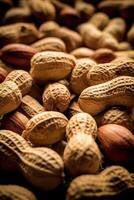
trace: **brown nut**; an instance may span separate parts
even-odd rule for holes
[[[114,124],[108,124],[101,126],[98,130],[98,139],[103,152],[107,159],[111,161],[112,163],[121,164],[134,164],[133,162],[134,152],[134,135],[126,128],[122,126]]]
[[[5,46],[1,49],[1,57],[2,61],[16,68],[27,70],[29,70],[30,66],[30,61],[34,54],[37,53],[37,50],[34,48],[27,45],[16,43],[12,43],[14,44],[10,44]]]
[[[26,125],[29,119],[24,115],[21,113],[17,111],[16,112],[9,114],[5,115],[2,120],[2,129],[6,129],[12,131],[21,135],[23,131],[26,127]]]

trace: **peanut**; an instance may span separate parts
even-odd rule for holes
[[[29,9],[27,8],[23,8],[19,7],[21,8],[12,8],[6,12],[6,13],[3,20],[5,24],[9,24],[19,22],[26,22],[30,21],[30,16],[31,14]]]
[[[81,24],[78,28],[78,32],[79,31],[83,39],[84,44],[88,47],[92,49],[105,48],[109,48],[113,50],[117,50],[118,46],[118,43],[114,37],[108,33],[102,32],[96,27],[92,24],[88,23],[83,23],[85,24]]]
[[[2,200],[6,199],[15,200],[37,200],[34,194],[29,190],[21,186],[15,185],[0,185],[0,199]]]
[[[64,163],[68,173],[72,176],[77,176],[83,174],[94,173],[98,172],[98,170],[100,166],[101,158],[99,149],[97,145],[91,135],[84,134],[80,133],[77,134],[71,137],[65,148],[63,156]]]
[[[134,164],[133,160],[134,154],[134,136],[132,132],[131,132],[126,128],[122,126],[115,124],[107,124],[100,127],[99,126],[98,133],[98,139],[100,147],[105,156],[106,159],[112,163],[123,165],[132,165]]]
[[[89,20],[89,18],[93,15],[95,11],[95,7],[91,4],[89,3],[85,3],[87,2],[77,0],[75,3],[75,8],[78,12],[80,16],[80,22],[84,22],[88,20]]]
[[[23,132],[23,137],[28,140],[29,140],[35,145],[40,145],[53,144],[63,139],[64,138],[65,130],[68,121],[64,114],[54,111],[47,111],[35,115],[34,117],[30,119],[26,126],[26,128]]]
[[[108,25],[109,21],[109,16],[104,13],[100,12],[97,13],[96,13],[90,18],[89,22],[94,25],[99,29],[102,30]]]
[[[52,111],[50,110],[62,112],[66,111],[69,106],[69,104],[71,99],[71,95],[67,87],[62,84],[58,83],[51,83],[53,84],[49,84],[45,89],[43,95],[43,103],[45,110]]]
[[[5,129],[10,130],[21,135],[26,126],[27,122],[28,122],[28,118],[24,115],[21,113],[17,111],[13,113],[11,113],[9,114],[4,116],[1,122],[2,124],[2,129]]]
[[[126,41],[119,43],[118,46],[118,51],[127,51],[132,50],[132,47],[130,43]],[[117,53],[118,53],[118,52],[117,51]]]
[[[119,107],[113,107],[109,109],[108,110],[103,112],[96,116],[95,115],[95,119],[96,121],[98,126],[101,126],[107,124],[116,124],[121,125],[129,129],[130,130],[132,130],[134,122],[133,121],[130,114],[130,111]]]
[[[82,175],[74,179],[71,183],[68,189],[67,194],[67,200],[81,200],[85,198],[97,199],[100,198],[105,199],[109,199],[110,197],[114,197],[125,191],[129,190],[131,187],[132,189],[134,188],[134,184],[133,177],[125,168],[117,165],[118,166],[112,166],[108,167],[100,173],[96,175]]]
[[[134,92],[134,79],[133,77],[125,76],[120,76],[118,77],[113,79],[105,83],[100,84],[86,88],[81,94],[78,101],[81,109],[85,112],[87,112],[91,114],[91,115],[95,115],[99,113],[110,106],[115,105],[121,105],[125,106],[132,107],[134,106],[133,98]]]
[[[31,75],[34,79],[35,80],[40,83],[43,83],[47,81],[52,81],[59,80],[63,78],[65,78],[70,74],[72,70],[75,65],[75,60],[73,56],[66,53],[61,52],[45,51],[43,52],[41,52],[34,55],[31,61],[31,69],[30,71]]]
[[[39,0],[37,1],[33,0],[29,0],[28,4],[32,14],[35,18],[35,19],[39,21],[40,23],[45,21],[48,20],[54,20],[56,16],[56,12],[55,8],[51,2],[49,1],[43,2],[45,1]]]
[[[114,52],[115,51],[113,51],[110,49],[105,48],[101,48],[97,50],[93,52],[93,53],[91,57],[91,58],[97,62],[98,63],[106,63],[110,62],[116,58],[116,56]]]
[[[129,59],[120,60],[122,59],[118,60],[113,61],[115,62],[110,63],[94,65],[92,69],[91,69],[87,75],[87,80],[89,85],[94,85],[106,82],[113,79],[114,78],[121,76],[134,76],[134,61]]]
[[[82,38],[78,32],[71,30],[65,27],[59,27],[59,29],[56,25],[56,28],[54,24],[52,27],[45,31],[43,26],[43,28],[39,28],[44,30],[41,32],[43,32],[45,36],[50,37],[56,37],[62,39],[64,42],[65,43],[67,52],[69,52],[75,49],[76,48],[80,47],[80,46],[82,43]]]
[[[74,56],[79,59],[80,58],[91,58],[92,54],[93,54],[93,50],[85,47],[80,47],[82,48],[78,48],[70,52],[70,54]]]
[[[36,50],[40,52],[43,51],[61,51],[65,52],[66,51],[66,47],[64,42],[59,38],[53,37],[46,37],[48,38],[44,38],[40,40],[39,40],[31,45],[32,47],[36,49]]]
[[[8,74],[5,80],[6,81],[13,81],[15,84],[16,82],[16,84],[20,90],[22,94],[23,95],[27,94],[31,89],[33,80],[29,73],[23,70],[14,70]]]
[[[31,118],[37,114],[44,111],[44,109],[42,105],[35,99],[32,97],[28,95],[25,95],[22,99],[21,105],[20,106],[20,110],[29,118]]]
[[[89,58],[85,58],[81,59],[78,59],[76,62],[76,64],[71,74],[70,79],[70,86],[72,90],[75,94],[80,94],[84,89],[88,87],[87,76],[87,74],[92,68],[96,63],[92,60]]]
[[[108,33],[112,35],[114,37],[119,41],[122,41],[124,37],[126,30],[126,25],[125,21],[121,18],[117,17],[119,18],[115,18],[111,20],[110,21],[108,25],[104,30],[104,32]]]
[[[73,135],[77,135],[79,133],[85,134],[93,136],[94,140],[97,136],[97,126],[95,121],[93,117],[90,115],[86,113],[82,112],[82,113],[75,114],[69,121],[66,128],[66,136],[68,141]]]
[[[63,162],[61,158],[57,153],[50,149],[45,147],[35,148],[30,147],[28,143],[26,142],[24,138],[13,132],[6,130],[0,130],[0,158],[2,155],[5,160],[11,159],[11,155],[12,157],[12,163],[14,160],[14,162],[17,166],[19,170],[23,175],[29,183],[38,188],[44,190],[52,190],[58,186],[61,182],[63,178]],[[2,163],[0,163],[1,167]]]
[[[0,108],[1,106],[0,112],[0,116],[4,115],[5,114],[14,110],[19,107],[20,103],[21,103],[22,95],[20,91],[18,86],[12,81],[4,81],[4,82],[0,84]]]
[[[12,43],[14,44],[9,44],[5,46],[1,49],[1,57],[2,61],[3,61],[8,64],[16,68],[20,67],[18,68],[20,69],[29,70],[30,66],[30,61],[32,57],[35,53],[37,53],[36,49],[34,49],[34,48],[27,45],[16,43]]]
[[[21,22],[20,23],[16,23],[4,26],[1,26],[0,29],[0,41],[1,39],[0,47],[4,46],[4,45],[17,42],[18,43],[23,43],[28,44],[34,42],[38,37],[38,32],[34,25],[32,24]]]

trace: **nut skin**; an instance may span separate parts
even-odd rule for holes
[[[119,164],[124,165],[130,164],[133,165],[134,149],[134,135],[126,128],[122,126],[114,124],[107,124],[100,127],[99,126],[98,133],[98,140],[101,148],[104,154],[108,160],[115,164]]]
[[[2,129],[5,129],[10,130],[21,135],[26,126],[27,123],[29,119],[24,115],[21,113],[17,111],[15,112],[4,116],[1,122],[2,122]]]
[[[1,57],[2,61],[16,68],[18,68],[19,65],[19,69],[29,70],[30,66],[30,61],[34,54],[37,53],[37,50],[34,48],[24,44],[16,43],[12,43],[14,44],[10,44],[5,46],[1,49]]]

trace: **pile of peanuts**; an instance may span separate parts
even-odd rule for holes
[[[0,0],[0,7],[0,173],[0,200],[51,200],[55,198],[61,200],[81,200],[85,199],[106,200],[127,200],[133,200],[134,190],[134,0],[128,0],[7,0]]]

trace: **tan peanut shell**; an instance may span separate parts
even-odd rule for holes
[[[68,189],[67,194],[67,200],[81,200],[85,198],[90,199],[95,199],[97,200],[98,198],[107,199],[114,197],[113,198],[120,194],[121,193],[130,189],[131,187],[133,190],[134,186],[134,183],[133,178],[129,172],[123,167],[116,165],[118,166],[112,166],[108,167],[101,172],[100,174],[94,175],[82,175],[74,179],[71,183]]]
[[[73,68],[75,65],[75,59],[73,56],[66,53],[61,52],[47,51],[43,51],[45,52],[41,52],[34,55],[31,61],[31,69],[30,71],[31,75],[34,79],[36,81],[40,83],[43,83],[47,81],[53,81],[63,79],[67,77],[71,72]]]
[[[58,186],[61,182],[63,179],[63,168],[64,168],[62,159],[61,158],[56,152],[48,148],[43,147],[37,148],[33,148],[28,144],[26,140],[17,134],[11,131],[5,130],[0,130],[0,157],[4,158],[3,159],[3,162],[7,162],[8,160],[8,167],[10,159],[17,168],[23,175],[27,180],[28,182],[39,189],[44,190],[52,190]],[[0,168],[1,166],[3,163],[0,163]],[[5,167],[5,163],[4,164]]]
[[[120,76],[104,83],[93,86],[91,86],[85,89],[81,94],[78,101],[81,109],[85,112],[87,112],[91,114],[91,115],[95,115],[99,113],[110,106],[117,105],[121,105],[129,107],[133,107],[134,105],[133,96],[134,98],[134,77],[126,76]]]
[[[29,148],[30,148],[30,146],[20,135],[9,130],[0,130],[0,160],[1,160],[0,164],[0,168],[11,172],[19,171],[18,161],[20,153],[23,151],[24,151]]]
[[[31,148],[22,153],[20,159],[20,165],[19,163],[20,169],[23,175],[27,180],[30,183],[37,188],[42,190],[49,191],[53,190],[54,189],[63,181],[64,173],[64,167],[63,162],[60,156],[54,151],[49,148],[44,147],[36,148]]]
[[[10,24],[18,22],[26,22],[30,21],[30,16],[31,14],[29,9],[27,8],[19,7],[15,8],[17,7],[13,8],[12,8],[7,11],[5,15],[3,20],[5,24]]]
[[[63,139],[64,137],[66,126],[68,122],[67,118],[61,113],[54,111],[47,111],[37,114],[32,118],[31,118],[27,124],[26,128],[23,132],[23,136],[26,140],[30,140],[34,145],[42,145],[53,144]]]
[[[121,51],[128,51],[133,49],[131,44],[129,42],[125,41],[121,42],[118,44],[118,51],[116,52]]]
[[[28,118],[32,118],[34,116],[39,113],[44,112],[44,109],[42,105],[35,99],[31,96],[29,95],[25,95],[22,99],[21,106],[20,104],[20,109]]]
[[[59,51],[64,52],[66,51],[66,47],[64,42],[59,38],[55,37],[47,37],[45,38],[44,38],[40,40],[37,41],[31,45],[32,47],[36,49],[36,50],[40,52],[43,51]]]
[[[95,115],[95,119],[96,121],[98,126],[101,126],[107,124],[117,124],[125,127],[129,129],[130,130],[132,130],[134,123],[131,117],[131,115],[130,111],[129,111],[125,109],[123,109],[119,107],[113,107],[109,109],[108,110],[103,112],[96,116]]]
[[[110,63],[101,64],[95,65],[93,67],[89,72],[87,75],[87,80],[89,84],[90,85],[94,85],[106,82],[107,81],[112,80],[114,78],[121,76],[134,76],[134,61],[130,59],[126,59],[122,60],[120,58],[120,60]]]
[[[86,3],[85,1],[81,1],[77,0],[79,1],[75,1],[75,8],[78,12],[80,16],[80,20],[81,22],[89,20],[89,18],[93,15],[95,11],[95,7],[89,2]]]
[[[66,130],[66,136],[68,141],[73,135],[77,135],[79,133],[83,133],[89,135],[90,135],[95,139],[97,136],[97,126],[96,122],[92,116],[90,114],[82,112],[82,113],[75,114],[73,117],[71,117],[67,125]]]
[[[115,52],[116,56],[117,56],[117,58],[121,59],[125,57],[127,58],[134,59],[134,50],[128,50],[126,51],[119,51]]]
[[[107,26],[103,31],[109,33],[119,41],[122,41],[126,31],[126,25],[125,20],[119,17],[112,19]]]
[[[0,84],[0,116],[4,115],[5,114],[14,110],[19,107],[20,103],[21,103],[22,97],[21,91],[20,91],[18,86],[17,85],[17,84],[12,81],[4,81],[4,82]]]
[[[78,31],[79,31],[83,39],[84,44],[88,47],[92,49],[104,48],[108,48],[113,50],[117,50],[118,46],[118,43],[114,37],[108,33],[102,32],[98,29],[92,24],[88,23],[84,23],[82,24],[78,27]]]
[[[22,94],[23,95],[27,94],[30,90],[31,89],[33,80],[29,73],[23,70],[14,70],[8,74],[5,80],[6,81],[12,81],[17,84]]]
[[[47,21],[41,24],[41,26],[39,28],[39,32],[41,33],[42,37],[48,37],[52,36],[52,34],[56,29],[60,28],[59,24],[54,21],[48,20],[50,21]]]
[[[62,112],[66,111],[69,106],[70,101],[71,99],[71,95],[67,87],[62,84],[58,83],[51,83],[53,84],[49,84],[45,89],[43,95],[43,103],[45,110],[52,111],[57,111]]]
[[[31,12],[34,17],[42,22],[49,20],[54,20],[56,15],[56,11],[54,5],[49,1],[43,2],[45,1],[39,0],[37,1],[33,0],[29,0],[28,5],[29,3],[29,7],[31,11]]]
[[[78,176],[82,174],[84,174],[97,173],[99,169],[101,161],[101,157],[99,149],[96,143],[92,137],[93,136],[81,133],[79,133],[71,137],[65,148],[63,156],[64,163],[68,173],[69,174],[72,176]]]
[[[7,44],[14,43],[20,43],[29,44],[35,41],[38,37],[38,32],[35,26],[32,24],[21,22],[12,24],[8,25],[2,26],[0,28],[0,37],[1,43],[0,45],[1,47]]]
[[[109,21],[109,16],[106,14],[102,12],[98,12],[96,13],[90,18],[89,22],[94,25],[99,29],[102,30],[108,25]]]
[[[75,49],[81,46],[82,42],[82,38],[80,34],[75,31],[72,30],[68,28],[64,27],[56,28],[55,26],[55,29],[50,31],[49,30],[47,35],[46,33],[44,34],[48,36],[46,37],[57,37],[63,40],[66,46],[67,53],[68,52],[70,52]]]
[[[5,200],[7,199],[14,200],[37,200],[37,199],[33,193],[29,190],[21,186],[17,185],[0,185],[0,199],[2,200],[6,199]]]
[[[94,51],[93,50],[86,47],[81,47],[79,48],[75,49],[69,53],[77,58],[77,59],[82,58],[91,58],[92,55]]]
[[[29,70],[30,66],[30,61],[32,57],[36,52],[37,54],[37,50],[34,48],[25,44],[15,43],[11,44],[9,44],[4,46],[1,50],[1,57],[2,61],[16,68],[23,69],[27,71]]]
[[[75,94],[80,94],[87,86],[88,88],[87,75],[87,74],[92,68],[96,63],[96,62],[89,58],[81,58],[76,61],[76,64],[71,74],[70,79],[70,87]]]

